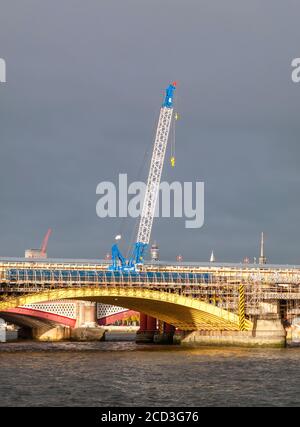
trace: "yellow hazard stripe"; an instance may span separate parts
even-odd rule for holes
[[[245,290],[244,285],[240,285],[239,290],[239,327],[240,331],[245,331],[246,329],[245,309]]]

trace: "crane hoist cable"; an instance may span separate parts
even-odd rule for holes
[[[128,258],[130,253],[132,250],[133,241],[138,229],[139,222],[139,218],[136,218],[134,226],[131,235],[128,229],[130,222],[128,216],[124,216],[120,222],[117,235],[118,236],[122,237],[126,235],[130,234],[131,236],[129,241],[130,243],[128,247],[123,248],[126,253],[126,258]],[[145,177],[144,174],[149,166],[151,157],[150,158],[153,144],[153,138],[147,144],[144,150],[143,157],[138,169],[137,168],[136,181],[144,181]],[[152,131],[151,135],[155,134],[156,125],[157,119],[155,118],[153,125]],[[127,233],[128,230],[128,234]]]
[[[149,170],[153,145],[153,137],[148,144],[144,155],[143,161],[139,169],[137,181],[143,181],[143,183],[146,177],[142,176],[142,173],[148,170]],[[137,217],[134,224],[126,253],[126,257],[127,259],[131,256],[133,255],[134,249],[134,245],[133,245],[135,237],[138,234],[140,219],[141,218]],[[155,117],[155,122],[154,120],[153,125],[151,135],[155,136],[157,128],[157,124],[158,118],[156,113]]]
[[[171,152],[170,163],[173,168],[175,167],[176,159],[176,150],[175,152],[176,146],[176,128],[175,123],[176,121],[175,116],[176,118],[176,112],[175,114],[172,125],[172,132],[170,148],[171,146]]]
[[[173,116],[171,132],[172,133],[171,138],[171,145],[170,143],[171,150],[170,163],[173,169],[175,167],[176,161],[176,123],[179,117],[179,116],[177,112],[174,112],[174,116]],[[177,95],[175,92],[174,97],[174,103],[177,107]]]

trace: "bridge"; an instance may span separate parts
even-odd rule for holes
[[[147,320],[157,319],[156,325],[171,325],[174,329],[185,332],[198,331],[243,332],[252,331],[259,318],[265,320],[279,318],[289,322],[300,314],[300,266],[197,263],[186,263],[180,262],[172,264],[157,262],[143,265],[139,272],[121,271],[109,271],[106,261],[88,260],[32,260],[17,258],[0,258],[0,316],[13,321],[14,316],[32,316],[32,310],[41,311],[37,318],[73,326],[75,317],[59,318],[59,314],[54,315],[42,309],[41,304],[61,301],[69,304],[83,302],[107,304],[111,307],[118,306],[124,309],[141,312],[141,332],[147,331]],[[156,329],[153,321],[150,329]],[[40,308],[36,310],[38,303]]]
[[[72,304],[67,301],[81,301],[80,305],[97,303],[120,307],[140,312],[140,329],[137,340],[173,339],[176,332],[181,341],[207,342],[200,337],[205,333],[210,337],[219,335],[221,342],[227,335],[237,342],[264,344],[282,344],[284,334],[281,320],[298,314],[300,297],[300,267],[255,265],[202,263],[177,263],[171,264],[160,262],[148,263],[143,259],[150,242],[151,233],[169,134],[173,116],[175,121],[177,114],[173,115],[174,105],[174,94],[177,86],[176,82],[172,82],[166,90],[160,112],[153,148],[144,200],[136,240],[129,259],[123,256],[118,246],[121,235],[117,235],[112,250],[112,261],[110,266],[103,261],[93,260],[72,260],[46,259],[46,243],[42,245],[42,249],[30,251],[27,255],[41,258],[0,258],[0,315],[4,318],[24,319],[26,316],[49,322],[56,322],[74,327],[74,317],[64,316],[53,310],[44,310],[39,308],[53,302],[58,306],[62,304]],[[260,259],[263,265],[266,261],[262,251]],[[170,162],[175,166],[175,159],[173,155]]]

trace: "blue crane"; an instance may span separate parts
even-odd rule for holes
[[[112,247],[112,263],[109,267],[110,270],[117,271],[137,271],[139,265],[143,264],[145,252],[149,244],[154,216],[156,203],[158,195],[162,172],[173,112],[174,98],[174,94],[176,87],[176,82],[173,82],[167,87],[158,122],[154,144],[149,172],[146,189],[136,242],[134,246],[132,256],[127,260],[120,252],[117,242]],[[116,239],[119,240],[121,236],[117,236]]]

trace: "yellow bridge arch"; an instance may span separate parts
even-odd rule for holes
[[[145,313],[173,325],[179,329],[188,331],[195,330],[239,330],[239,317],[235,314],[203,301],[193,298],[172,293],[141,288],[123,287],[83,287],[81,288],[76,288],[56,289],[38,292],[15,297],[10,297],[0,302],[0,312],[17,307],[40,302],[67,299],[88,300],[108,304],[115,305]],[[246,329],[251,329],[252,323],[246,320]]]

